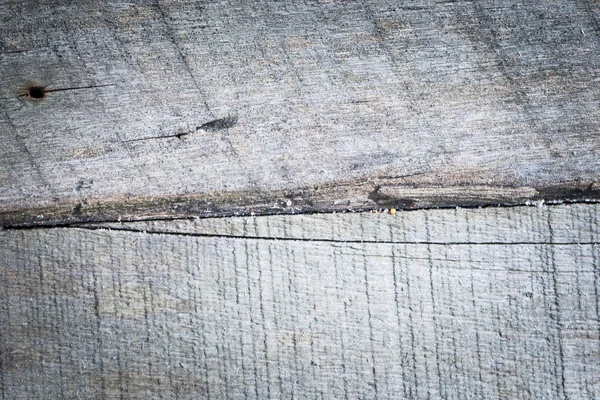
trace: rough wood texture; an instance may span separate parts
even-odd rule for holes
[[[124,232],[93,227],[11,230],[0,231],[0,396],[6,399],[71,398],[303,398],[596,399],[600,397],[600,242],[600,205],[575,205],[571,206],[412,211],[395,214],[285,216],[116,225]]]
[[[427,206],[525,202],[532,199],[599,199],[599,171],[599,3],[595,1],[448,1],[432,2],[364,1],[264,2],[146,1],[119,3],[92,0],[84,2],[4,0],[0,5],[0,225],[57,223],[159,217],[336,210],[395,206],[405,208]],[[24,92],[32,82],[52,89],[42,101],[30,101]]]

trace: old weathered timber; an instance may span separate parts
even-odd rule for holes
[[[597,183],[600,175],[599,3],[595,1],[476,1],[402,2],[397,1],[227,2],[223,1],[49,2],[5,0],[0,7],[0,225],[7,226],[152,218],[363,209],[393,206],[404,208],[482,204],[519,204],[531,200],[600,199]]]
[[[109,227],[9,229],[0,233],[0,399],[80,398],[85,399],[313,398],[569,399],[596,399],[600,397],[600,241],[600,205],[409,211],[395,214],[355,214],[258,217],[120,224]]]

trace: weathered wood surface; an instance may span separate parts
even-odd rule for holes
[[[41,224],[138,218],[334,210],[525,202],[532,199],[598,199],[600,170],[599,5],[598,1],[447,1],[433,2],[363,1],[265,2],[145,1],[121,3],[92,0],[84,2],[4,0],[0,12],[0,225]],[[30,101],[24,91],[33,83],[52,89],[42,101]],[[236,116],[237,122],[226,129],[210,121]]]
[[[520,399],[596,399],[600,397],[600,241],[600,205],[409,211],[395,214],[357,214],[257,217],[115,225],[112,230],[89,226],[82,228],[10,229],[0,232],[0,396],[5,399],[83,398],[182,399],[215,398],[371,398]]]

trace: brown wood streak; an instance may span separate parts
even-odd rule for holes
[[[238,193],[234,192],[216,193],[207,196],[203,195],[172,196],[166,197],[103,199],[49,207],[5,212],[0,212],[0,226],[11,227],[48,226],[90,222],[136,221],[141,220],[254,215],[266,215],[380,210],[386,208],[405,210],[425,208],[439,208],[524,205],[533,203],[596,202],[600,199],[600,190],[587,185],[583,186],[544,188],[450,187],[425,188],[393,185],[374,184],[370,182],[353,181],[347,184],[323,185],[311,188],[303,188],[293,191],[271,191],[267,193]]]

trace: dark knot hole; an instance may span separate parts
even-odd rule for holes
[[[38,86],[32,86],[28,89],[27,90],[27,94],[30,98],[35,99],[41,99],[45,97],[46,92],[44,87]]]

